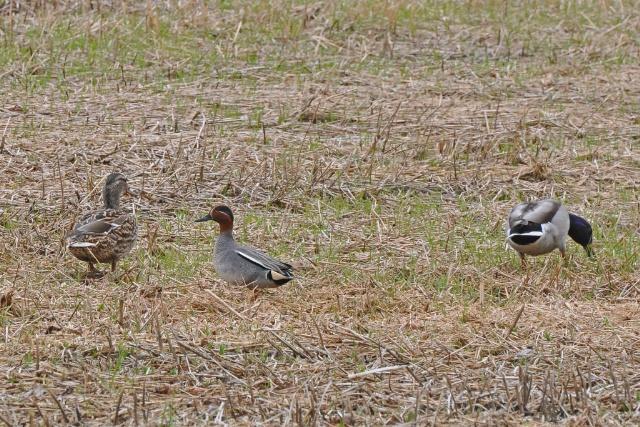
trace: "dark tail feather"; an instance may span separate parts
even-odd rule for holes
[[[584,247],[589,257],[593,256],[593,251],[591,247],[592,239],[592,228],[587,220],[579,216],[569,213],[570,227],[568,233],[571,238],[579,244]]]

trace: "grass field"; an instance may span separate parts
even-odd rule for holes
[[[0,1],[0,335],[0,420],[8,425],[110,424],[189,425],[436,425],[507,424],[632,425],[640,423],[640,64],[640,3],[636,1],[562,2],[337,0],[324,2],[284,1],[8,1]],[[83,279],[86,266],[65,251],[64,236],[80,213],[99,204],[103,179],[111,170],[125,172],[137,196],[125,199],[126,208],[135,208],[140,230],[137,247],[116,273],[87,284]],[[517,253],[505,249],[504,226],[507,213],[518,201],[554,196],[593,224],[596,258],[592,260],[572,241],[566,266],[557,252],[530,260],[530,268],[522,271]],[[219,202],[234,208],[237,238],[295,265],[298,279],[284,287],[254,296],[219,280],[210,263],[215,223],[192,223]]]

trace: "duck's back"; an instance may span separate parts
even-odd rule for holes
[[[534,202],[523,203],[519,204],[513,208],[509,216],[509,226],[512,227],[523,221],[532,222],[538,224],[544,224],[552,221],[554,217],[563,209],[560,203],[553,200],[547,199]]]

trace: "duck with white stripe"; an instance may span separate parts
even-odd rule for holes
[[[234,217],[230,207],[221,204],[212,209],[210,213],[199,219],[195,222],[216,221],[220,227],[220,234],[216,240],[215,245],[213,262],[216,272],[222,279],[231,284],[247,286],[252,289],[265,288],[275,288],[285,284],[293,279],[292,266],[270,257],[254,248],[237,244],[233,236]]]
[[[591,247],[592,239],[592,228],[587,220],[577,215],[570,213],[558,201],[547,199],[519,204],[512,209],[508,217],[507,234],[507,243],[520,255],[522,266],[526,266],[525,255],[535,256],[545,254],[558,249],[564,259],[566,250],[566,237],[570,237],[584,248],[590,258],[594,254]]]

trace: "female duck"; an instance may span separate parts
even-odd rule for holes
[[[200,222],[212,220],[217,222],[220,227],[220,234],[216,240],[214,252],[214,267],[217,273],[222,279],[231,284],[244,285],[252,289],[261,288],[273,288],[281,286],[293,279],[292,266],[272,258],[253,248],[237,244],[233,236],[233,225],[234,217],[230,208],[223,205],[215,207],[210,213],[195,222]]]
[[[584,247],[589,257],[594,254],[591,247],[592,239],[592,227],[585,219],[570,213],[558,201],[546,199],[538,201],[519,204],[513,208],[508,217],[507,236],[507,242],[513,249],[519,253],[523,267],[526,266],[525,255],[537,256],[548,253],[557,248],[564,259],[565,255],[566,241],[567,235]]]
[[[98,277],[104,273],[95,268],[94,263],[111,263],[111,270],[115,271],[117,262],[131,251],[137,237],[137,228],[135,216],[120,209],[120,199],[123,193],[129,194],[129,189],[126,177],[119,173],[111,173],[107,178],[103,190],[103,196],[104,208],[83,215],[68,236],[68,248],[72,255],[81,260],[88,263],[88,277]]]

